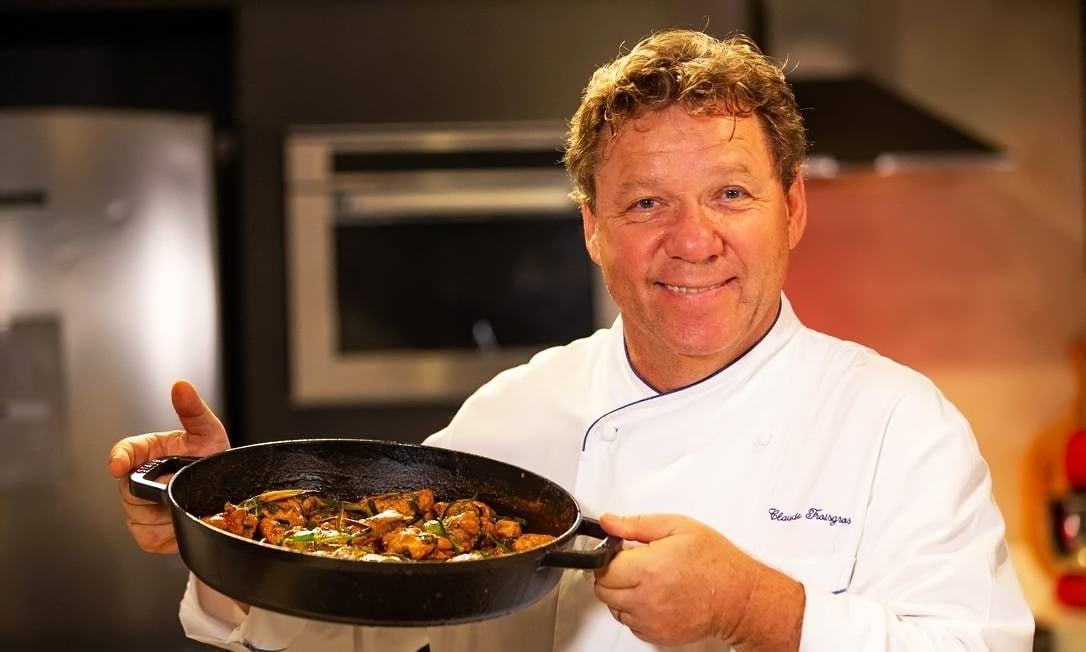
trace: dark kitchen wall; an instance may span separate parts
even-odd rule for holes
[[[624,41],[628,46],[654,29],[672,26],[699,27],[719,36],[747,26],[746,2],[615,0],[562,0],[544,3],[514,3],[497,0],[458,2],[416,0],[412,2],[321,2],[263,1],[238,4],[238,119],[240,124],[242,237],[239,250],[241,270],[241,375],[244,379],[241,413],[234,430],[236,440],[251,442],[306,435],[333,434],[414,441],[447,424],[456,404],[429,404],[376,407],[297,408],[289,405],[282,146],[286,128],[295,124],[527,119],[561,119],[570,116],[592,69],[614,57]]]

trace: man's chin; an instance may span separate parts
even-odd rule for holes
[[[718,338],[688,338],[673,338],[669,343],[669,351],[677,357],[692,360],[699,360],[710,361],[730,358],[735,352],[734,342],[728,341],[722,341]]]

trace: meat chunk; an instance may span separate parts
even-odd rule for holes
[[[280,545],[288,530],[287,524],[271,518],[265,518],[259,519],[258,529],[265,541],[276,545]]]
[[[520,552],[536,548],[548,544],[556,538],[552,535],[540,534],[524,534],[513,541],[512,548],[514,552]]]
[[[271,519],[287,524],[292,527],[304,527],[308,520],[303,513],[302,501],[295,497],[291,497],[280,500],[261,504],[257,509],[258,518]]]
[[[369,497],[358,502],[364,505],[370,505],[377,513],[392,509],[414,520],[422,518],[429,512],[434,503],[434,494],[432,489],[423,489],[416,491],[395,492]]]
[[[382,543],[388,553],[395,554],[415,560],[420,560],[427,557],[435,550],[437,543],[437,538],[433,535],[424,531],[417,527],[411,526],[392,531],[382,537]]]
[[[473,511],[464,511],[442,520],[446,534],[460,553],[467,552],[475,548],[476,542],[483,531],[483,524],[478,514]]]
[[[367,545],[382,539],[388,533],[406,526],[405,516],[394,510],[389,509],[370,517],[361,520],[359,530],[360,537],[355,541],[360,545]]]
[[[457,553],[453,543],[448,537],[443,525],[438,519],[432,519],[423,523],[421,527],[423,531],[434,536],[436,541],[436,547],[427,558],[431,560],[439,561],[448,559]]]
[[[513,519],[503,519],[496,520],[494,527],[493,534],[495,538],[504,540],[515,539],[522,535],[522,528],[520,523]]]
[[[496,517],[493,509],[487,504],[481,501],[470,499],[464,499],[450,502],[441,509],[439,515],[445,518],[469,511],[476,513],[481,519],[489,522],[493,521]]]
[[[237,508],[228,504],[227,511],[203,518],[202,520],[212,526],[240,536],[251,538],[256,530],[258,518],[244,509]]]

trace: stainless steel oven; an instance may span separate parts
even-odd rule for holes
[[[579,211],[568,195],[571,186],[560,162],[564,126],[558,122],[296,127],[287,134],[286,157],[291,393],[294,404],[377,403],[459,400],[501,370],[527,360],[535,351],[579,337],[612,320],[616,314],[597,271],[585,252]]]

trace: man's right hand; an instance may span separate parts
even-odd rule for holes
[[[159,553],[172,553],[178,550],[168,506],[135,497],[128,490],[128,476],[136,468],[151,459],[172,455],[203,457],[230,448],[227,434],[221,422],[203,401],[191,383],[183,380],[174,383],[171,392],[172,404],[183,429],[131,436],[118,441],[111,449],[108,464],[111,475],[118,479],[122,504],[128,529],[138,545],[145,551]]]

